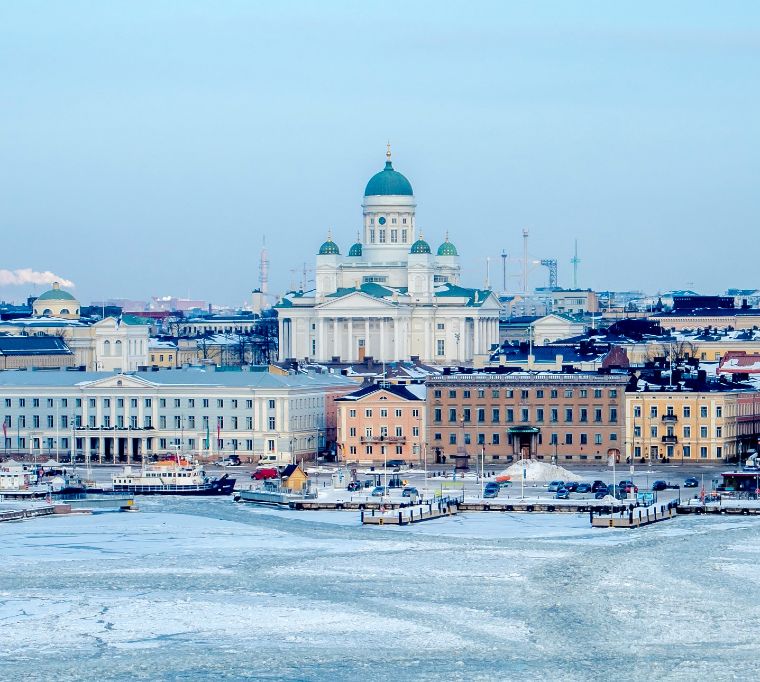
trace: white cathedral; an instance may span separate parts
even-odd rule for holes
[[[476,355],[487,353],[498,340],[498,323],[501,306],[496,295],[489,289],[465,288],[460,285],[460,265],[457,249],[447,236],[434,255],[422,234],[417,234],[415,219],[416,204],[410,181],[393,167],[389,148],[385,168],[370,179],[363,194],[363,232],[344,257],[330,234],[316,255],[315,290],[288,292],[275,307],[279,320],[279,360],[293,359],[323,362],[359,362],[368,357],[380,362],[404,361],[416,356],[423,362],[436,364],[471,363]]]

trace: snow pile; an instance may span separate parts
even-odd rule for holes
[[[555,480],[570,481],[579,481],[583,479],[580,476],[560,466],[539,461],[526,459],[518,461],[513,464],[499,475],[510,476],[513,482],[518,482],[522,479],[523,473],[523,469],[525,469],[525,480],[528,482],[546,482]]]

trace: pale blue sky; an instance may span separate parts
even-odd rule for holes
[[[463,258],[466,283],[483,284],[486,256],[493,256],[492,280],[500,282],[500,250],[519,253],[521,228],[531,230],[530,255],[560,259],[560,284],[570,285],[573,238],[580,239],[582,286],[653,291],[690,286],[707,293],[731,286],[756,287],[760,168],[760,4],[753,2],[344,2],[160,1],[130,2],[9,0],[0,4],[0,226],[3,235],[0,268],[50,270],[76,282],[82,300],[107,296],[141,297],[171,293],[239,304],[257,283],[260,239],[267,234],[274,291],[289,286],[290,268],[309,263],[330,226],[344,253],[360,225],[362,189],[371,174],[382,167],[386,139],[392,140],[396,168],[410,177],[418,202],[418,224],[435,247],[448,229]],[[0,298],[25,296],[29,287],[4,287]],[[546,275],[537,269],[531,281],[543,284]]]

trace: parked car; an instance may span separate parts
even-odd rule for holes
[[[266,480],[276,478],[280,475],[277,468],[269,467],[261,467],[263,468],[258,468],[251,474],[251,478],[255,480]]]
[[[496,482],[488,482],[484,488],[483,494],[484,498],[496,498],[499,494],[500,488],[500,484]]]
[[[554,492],[556,493],[559,489],[564,488],[564,482],[560,480],[554,480],[556,481],[551,481],[548,487],[548,492]]]
[[[596,492],[601,489],[607,490],[607,485],[604,481],[600,480],[594,480],[592,484],[591,485],[591,492]]]
[[[381,497],[385,495],[386,493],[386,488],[383,486],[376,486],[373,490],[371,494],[371,496],[376,497]]]
[[[689,477],[685,479],[684,483],[684,487],[687,488],[694,488],[699,487],[699,480],[695,477]]]
[[[408,497],[415,498],[419,496],[418,488],[414,487],[406,487],[402,492],[402,497]]]
[[[570,491],[566,488],[562,488],[557,491],[555,495],[555,499],[566,500],[570,498]]]
[[[634,492],[634,493],[638,492],[638,487],[630,480],[621,480],[618,486],[618,490],[622,493],[629,494],[627,493]]]
[[[578,484],[575,492],[580,494],[584,494],[592,492],[592,487],[590,483],[582,482]]]
[[[387,468],[397,469],[401,467],[405,467],[407,464],[405,460],[401,459],[393,459],[387,461]]]
[[[662,480],[655,480],[652,484],[652,491],[661,491],[666,490],[668,486],[666,481]]]
[[[351,481],[347,486],[347,491],[352,492],[360,492],[363,488],[361,482],[357,481]]]
[[[576,492],[579,484],[579,482],[573,481],[572,481],[565,482],[564,488],[568,491],[571,492]]]

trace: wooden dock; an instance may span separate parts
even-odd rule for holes
[[[64,504],[55,504],[42,506],[17,509],[9,509],[0,511],[0,522],[7,521],[15,521],[38,517],[59,514],[67,514],[71,512],[71,506]]]
[[[456,515],[458,511],[457,501],[447,500],[438,502],[411,506],[388,512],[377,512],[374,508],[368,512],[364,510],[361,511],[361,524],[366,525],[397,525],[401,526]]]
[[[617,513],[594,515],[593,510],[590,514],[592,528],[638,528],[674,518],[679,512],[676,504],[665,504],[663,505],[653,505],[646,507],[625,508]]]

